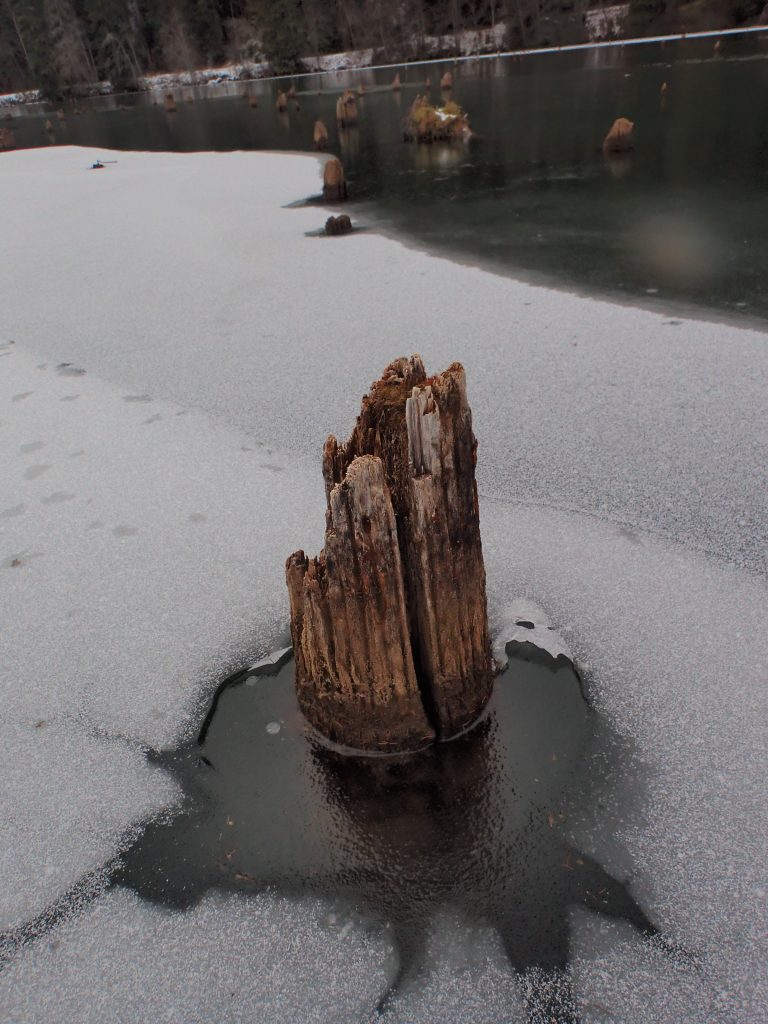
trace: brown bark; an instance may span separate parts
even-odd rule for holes
[[[303,712],[320,731],[343,743],[369,749],[410,749],[428,740],[431,727],[439,738],[450,738],[473,722],[491,695],[492,669],[486,610],[485,582],[474,471],[476,451],[463,367],[456,362],[438,377],[428,378],[419,356],[393,361],[365,398],[355,428],[346,445],[329,436],[323,450],[323,468],[328,504],[325,551],[309,562],[300,551],[288,559],[287,572],[299,693]],[[366,716],[349,680],[354,677],[358,691],[365,690]],[[334,730],[329,730],[327,708],[334,704]],[[351,706],[344,716],[335,708]]]
[[[370,456],[356,459],[343,480],[331,493],[327,518],[325,549],[318,558],[307,559],[300,550],[288,559],[286,571],[291,606],[291,628],[297,666],[296,679],[299,704],[306,717],[320,732],[339,743],[362,749],[414,749],[430,742],[434,735],[422,705],[411,652],[395,519],[380,459]]]
[[[603,143],[603,153],[617,153],[629,151],[633,149],[633,133],[634,123],[625,118],[618,118],[614,122]]]
[[[323,174],[323,198],[327,201],[333,202],[346,200],[347,196],[347,188],[342,163],[336,158],[331,158],[325,163]]]
[[[323,150],[327,148],[328,144],[328,134],[326,126],[322,120],[317,120],[315,123],[313,133],[313,143],[315,148],[319,150]]]

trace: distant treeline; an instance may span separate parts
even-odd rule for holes
[[[427,43],[427,37],[450,37],[462,31],[505,27],[504,46],[514,49],[586,40],[586,11],[604,5],[586,0],[0,0],[0,92],[39,88],[50,97],[64,96],[108,79],[116,89],[135,88],[143,76],[154,72],[188,70],[209,66],[266,60],[276,73],[295,70],[305,56],[373,47],[379,61],[409,60],[434,51]],[[725,27],[758,19],[766,0],[631,0],[624,28],[627,35],[682,28]],[[451,53],[451,43],[445,43],[445,56]]]

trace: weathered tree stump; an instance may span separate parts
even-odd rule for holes
[[[327,201],[333,202],[346,200],[347,196],[347,188],[343,168],[341,162],[336,158],[331,158],[326,163],[324,167],[323,178],[323,198]]]
[[[344,213],[336,217],[332,216],[327,219],[325,225],[325,234],[332,236],[336,236],[346,234],[352,232],[352,225],[350,217]]]
[[[435,378],[428,378],[419,355],[393,361],[365,398],[354,430],[346,445],[329,436],[323,450],[323,468],[327,499],[325,549],[311,560],[300,551],[290,556],[286,567],[299,704],[306,718],[323,734],[338,743],[365,750],[410,750],[460,733],[476,719],[490,696],[493,674],[486,610],[485,578],[474,472],[476,451],[463,367],[456,362]]]
[[[445,90],[449,90],[453,88],[453,77],[452,72],[446,71],[441,78],[440,83],[441,89]]]
[[[392,84],[391,82],[391,87],[393,91],[400,91],[402,87],[401,80],[398,72],[393,79]]]
[[[604,153],[617,153],[628,152],[634,148],[633,135],[634,123],[626,118],[617,118],[604,140],[602,149]]]
[[[356,124],[358,119],[358,112],[355,97],[351,90],[346,90],[337,101],[336,108],[336,119],[340,127],[350,126]]]
[[[0,150],[7,149],[12,149],[16,146],[15,133],[9,128],[2,127],[4,128],[0,128]]]
[[[288,100],[287,96],[285,92],[279,89],[277,96],[276,103],[276,108],[278,112],[282,113],[287,111],[288,107]]]
[[[177,109],[175,97],[174,97],[173,93],[170,92],[164,95],[164,106],[167,113],[176,112]]]
[[[318,150],[325,150],[328,146],[328,134],[326,126],[322,120],[317,120],[315,123],[313,133],[313,145]]]

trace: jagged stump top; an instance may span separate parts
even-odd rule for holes
[[[436,738],[449,738],[466,728],[480,713],[490,694],[492,675],[476,485],[474,475],[477,445],[472,429],[464,369],[458,362],[436,377],[428,377],[419,355],[393,360],[365,397],[353,431],[346,444],[329,437],[322,452],[327,504],[326,546],[317,558],[309,559],[300,551],[289,557],[287,568],[299,701],[305,715],[326,737],[354,748],[379,750],[412,749]]]

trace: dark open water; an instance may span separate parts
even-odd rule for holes
[[[80,115],[67,108],[66,122],[53,117],[53,133],[42,128],[53,109],[31,108],[12,122],[19,146],[72,144],[143,150],[311,149],[312,126],[318,116],[327,122],[333,151],[341,156],[351,183],[352,212],[364,223],[405,237],[436,252],[574,288],[650,302],[690,303],[736,316],[766,317],[768,306],[768,37],[724,40],[722,56],[714,57],[712,40],[470,62],[454,65],[454,97],[469,113],[477,138],[465,145],[420,146],[401,142],[400,129],[407,108],[430,74],[433,100],[440,99],[437,83],[447,64],[402,69],[403,92],[391,92],[392,70],[296,78],[300,108],[279,116],[274,107],[277,83],[258,82],[176,90],[178,112],[165,113],[161,94],[112,97],[80,104]],[[601,140],[617,116],[628,116],[636,124],[636,148],[632,156],[606,161],[601,152]],[[359,102],[359,126],[339,134],[334,115],[336,96],[346,85],[369,90]],[[243,97],[249,92],[259,97],[256,110]],[[664,103],[659,92],[664,81],[669,85]]]
[[[186,794],[184,809],[170,820],[154,821],[125,856],[113,879],[149,899],[183,909],[195,904],[209,889],[323,897],[339,913],[387,935],[395,953],[379,1005],[380,1011],[426,974],[428,938],[441,912],[451,911],[466,926],[492,926],[510,963],[525,983],[529,1024],[543,1020],[579,1024],[567,974],[570,955],[570,911],[579,906],[632,925],[651,943],[665,942],[625,882],[607,872],[574,838],[575,832],[590,836],[589,846],[605,847],[619,823],[635,820],[644,795],[629,751],[586,700],[570,662],[553,659],[528,644],[509,644],[510,667],[498,680],[485,716],[463,736],[415,754],[386,757],[342,755],[322,744],[302,720],[295,697],[292,660],[280,667],[239,672],[221,686],[197,739],[152,759],[176,775]],[[617,850],[613,859],[625,863],[624,876],[631,873],[630,861]]]

